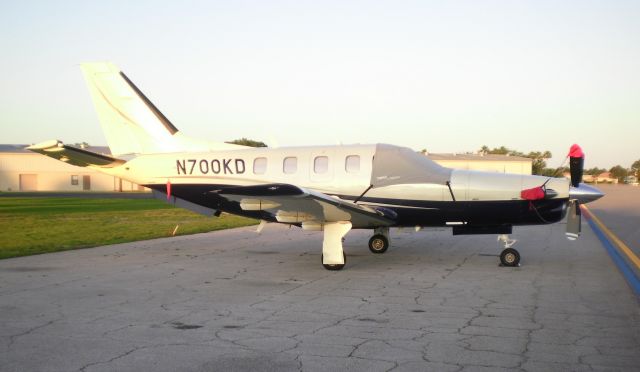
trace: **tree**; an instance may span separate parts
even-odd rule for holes
[[[486,152],[489,154],[508,155],[513,155],[514,151],[509,149],[504,146],[499,147],[501,148],[495,148]]]
[[[611,176],[617,178],[619,182],[623,182],[628,173],[628,170],[619,165],[617,165],[613,167],[608,171],[611,173]]]
[[[634,172],[636,177],[639,178],[640,178],[640,159],[636,161],[631,165],[631,168]]]
[[[584,172],[584,174],[592,175],[596,175],[596,176],[605,172],[606,172],[606,169],[595,167],[594,168],[586,169]]]
[[[570,171],[569,167],[559,167],[557,168],[544,168],[540,174],[540,175],[548,177],[556,177],[560,176],[565,173],[567,173]]]
[[[531,152],[524,156],[532,159],[532,174],[540,175],[543,171],[546,166],[546,160],[552,157],[551,152],[547,151],[542,152],[537,151]]]
[[[243,138],[232,141],[227,142],[225,143],[254,147],[267,147],[267,145],[261,141],[257,141],[249,139],[243,137]]]
[[[83,143],[75,143],[71,145],[78,148],[84,148],[82,149],[87,148],[91,146],[86,142],[81,142]]]
[[[527,154],[514,150],[502,146],[498,148],[490,149],[485,145],[479,151],[485,154],[492,154],[524,157],[532,159],[532,174],[538,175],[542,175],[545,170],[546,164],[546,160],[552,157],[551,152],[547,151],[542,152],[538,151],[532,151]]]
[[[559,168],[553,169],[555,168],[544,168],[541,173],[542,176],[551,177],[555,177],[560,174],[560,172]]]

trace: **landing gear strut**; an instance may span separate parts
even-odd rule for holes
[[[498,241],[503,243],[505,249],[501,252],[500,257],[500,261],[502,266],[513,267],[518,267],[520,260],[520,255],[518,251],[511,247],[518,241],[514,239],[510,239],[508,235],[504,234],[498,236]]]
[[[322,264],[325,269],[335,271],[343,269],[346,262],[346,256],[343,250],[343,238],[352,227],[351,221],[340,221],[323,224],[323,228],[324,234],[322,256]]]
[[[374,234],[369,241],[368,245],[371,252],[375,254],[381,254],[386,252],[389,247],[389,228],[388,227],[384,228],[377,228],[374,230]]]

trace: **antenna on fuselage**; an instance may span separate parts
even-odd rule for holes
[[[456,199],[453,192],[450,182],[451,181],[446,181],[446,184],[450,192],[452,198],[455,203]]]
[[[372,187],[373,189],[373,185],[371,183],[368,188],[364,190],[364,192],[353,201],[354,204],[358,202]]]

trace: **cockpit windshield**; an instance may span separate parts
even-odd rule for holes
[[[397,184],[431,183],[444,185],[450,181],[452,169],[441,166],[425,156],[418,153],[408,148],[384,144],[377,144],[373,162],[373,168],[371,182],[372,187],[379,187]]]

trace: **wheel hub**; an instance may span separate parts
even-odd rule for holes
[[[505,261],[507,261],[509,263],[513,263],[515,260],[515,255],[512,253],[507,253],[509,254],[505,255]]]
[[[373,248],[377,250],[380,250],[384,248],[384,242],[380,239],[375,239],[372,244]]]

